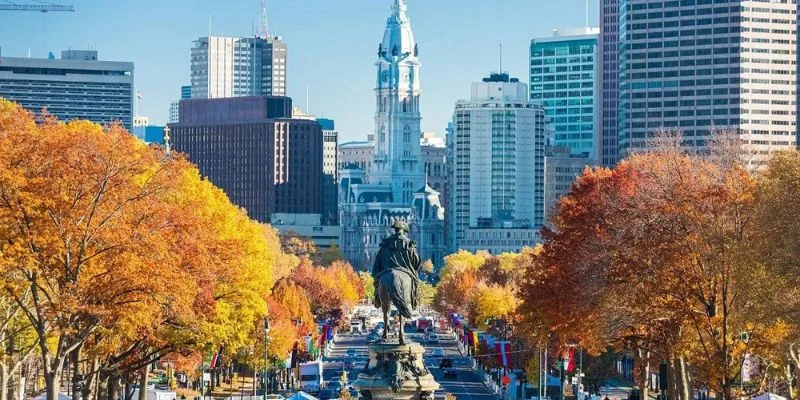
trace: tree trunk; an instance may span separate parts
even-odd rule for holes
[[[108,400],[120,400],[120,377],[115,374],[109,374],[107,381],[108,396]]]
[[[85,384],[82,394],[84,400],[95,400],[94,396],[98,395],[93,390],[96,383],[99,377],[99,360],[96,356],[92,361],[90,369],[87,373],[86,377]]]
[[[681,394],[683,400],[692,400],[692,391],[691,378],[687,366],[686,361],[684,357],[679,357],[680,371],[680,376],[682,393]]]
[[[44,375],[46,388],[47,400],[58,400],[59,396],[61,377],[61,368],[54,369],[45,367],[46,370]],[[49,369],[51,371],[46,371]]]
[[[140,369],[140,380],[139,385],[138,400],[147,400],[147,387],[149,367],[149,363]]]
[[[10,374],[9,373],[9,369],[6,363],[0,361],[0,400],[8,400]]]

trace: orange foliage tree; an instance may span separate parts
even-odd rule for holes
[[[578,178],[569,194],[560,201],[550,230],[544,231],[544,243],[542,255],[529,263],[520,312],[536,340],[546,337],[563,345],[576,340],[585,348],[597,353],[611,344],[637,357],[638,380],[646,398],[646,377],[651,364],[666,361],[672,369],[675,385],[670,390],[679,398],[690,399],[692,382],[709,386],[727,400],[733,397],[733,383],[740,371],[743,353],[758,350],[741,339],[741,331],[763,336],[777,328],[777,319],[755,317],[763,296],[758,294],[754,284],[771,282],[768,269],[760,267],[752,247],[758,234],[753,218],[756,201],[756,180],[737,163],[719,164],[681,153],[676,149],[663,149],[654,152],[632,156],[613,169],[587,170]]]
[[[280,244],[271,244],[268,229],[248,219],[242,210],[232,205],[221,191],[199,177],[197,169],[177,155],[169,156],[157,147],[149,147],[116,125],[105,129],[83,120],[63,124],[48,116],[38,126],[32,115],[11,102],[0,100],[0,237],[2,295],[18,304],[34,329],[42,362],[49,400],[56,399],[62,369],[67,356],[83,348],[95,361],[90,373],[97,374],[100,363],[114,370],[135,369],[145,361],[175,351],[195,351],[224,343],[234,347],[248,343],[250,327],[266,313],[266,299],[272,283],[273,250]]]

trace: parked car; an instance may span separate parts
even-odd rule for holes
[[[318,396],[317,397],[321,400],[329,400],[336,399],[339,397],[339,393],[331,389],[327,388],[319,392]]]
[[[269,394],[267,395],[266,395],[265,399],[270,400],[285,400],[285,397],[279,394]]]

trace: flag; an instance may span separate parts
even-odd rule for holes
[[[569,349],[568,356],[568,360],[566,368],[567,373],[568,372],[573,372],[575,369],[575,349],[576,348],[572,347]]]
[[[319,346],[322,347],[325,345],[328,335],[329,327],[327,323],[325,323],[322,327],[322,332],[320,336],[319,342]]]
[[[294,368],[297,366],[298,348],[298,343],[296,340],[291,351],[290,362],[290,368]]]
[[[217,368],[218,365],[224,348],[221,345],[218,351],[218,352],[212,355],[210,363],[210,368]]]
[[[500,365],[506,368],[509,366],[509,342],[505,341],[499,341],[495,343],[495,348],[498,365]]]

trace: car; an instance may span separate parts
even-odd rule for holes
[[[267,395],[266,395],[265,399],[270,400],[285,400],[285,397],[279,394],[269,394]]]
[[[445,369],[447,368],[452,369],[453,365],[453,360],[450,358],[442,358],[441,362],[440,360],[439,368]]]
[[[452,368],[448,368],[444,370],[443,375],[445,379],[451,378],[454,379],[458,379],[458,377],[457,370],[456,370]]]
[[[339,397],[339,393],[332,389],[328,388],[326,388],[319,392],[318,396],[318,399],[323,400],[329,400],[336,399]]]

